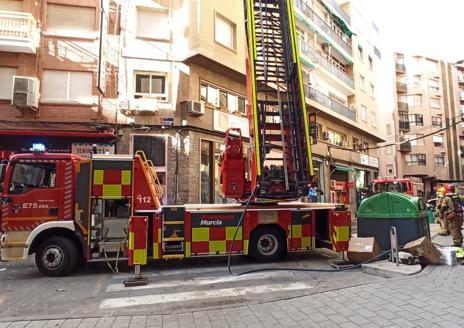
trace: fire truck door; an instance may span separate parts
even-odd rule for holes
[[[8,207],[8,216],[2,222],[7,231],[32,231],[38,224],[48,221],[57,220],[60,196],[63,188],[58,188],[56,178],[56,163],[44,162],[19,162],[14,164],[12,171],[11,178],[8,185],[7,199]]]

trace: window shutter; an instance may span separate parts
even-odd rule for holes
[[[74,35],[79,33],[86,32],[95,33],[95,18],[96,12],[94,7],[86,7],[62,5],[51,4],[47,4],[47,22],[46,20],[47,31],[58,32],[63,32]]]
[[[17,75],[17,68],[14,68],[0,67],[0,99],[11,99],[12,95],[13,80],[13,76]]]
[[[50,101],[67,100],[68,75],[68,72],[66,71],[44,70],[43,74],[42,83],[42,97],[45,101],[49,100]]]
[[[88,72],[70,72],[69,100],[74,101],[81,103],[92,103],[92,73]]]
[[[14,0],[0,0],[0,6],[1,10],[12,11],[22,12],[23,10],[23,1],[19,0],[20,1]]]
[[[170,38],[169,21],[168,10],[156,10],[137,8],[137,36],[155,39],[169,40]]]

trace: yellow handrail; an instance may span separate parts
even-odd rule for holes
[[[152,183],[150,188],[154,188],[156,194],[160,202],[162,198],[164,193],[164,189],[160,182],[160,181],[157,174],[155,166],[154,166],[152,161],[147,159],[146,154],[141,150],[137,150],[135,154],[136,155],[140,156],[141,159],[145,169],[147,171]]]

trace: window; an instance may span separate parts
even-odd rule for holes
[[[375,88],[373,84],[371,82],[369,90],[369,94],[373,99],[375,96]]]
[[[327,133],[328,141],[332,144],[340,146],[347,146],[344,144],[346,141],[346,135],[343,134],[338,132],[328,130]]]
[[[236,25],[222,15],[216,13],[215,22],[215,41],[220,44],[231,49],[235,50],[236,46]]]
[[[358,55],[360,60],[362,61],[363,59],[363,50],[362,46],[358,45]]]
[[[419,114],[410,114],[408,115],[409,119],[410,126],[423,126],[423,115]]]
[[[385,148],[385,155],[392,155],[393,151],[393,146],[391,145],[386,147]]]
[[[44,70],[42,82],[42,97],[43,101],[64,102],[74,102],[86,104],[90,104],[93,102],[92,89],[92,73],[88,72],[61,71],[49,70]]]
[[[352,140],[352,149],[357,150],[359,148],[361,148],[359,143],[359,139],[353,137]]]
[[[215,107],[229,110],[231,112],[238,112],[246,115],[246,102],[245,98],[240,96],[236,94],[209,84],[202,82],[200,88],[200,94],[201,100],[206,102],[211,105]]]
[[[365,122],[367,122],[367,108],[363,105],[361,105],[361,120]]]
[[[436,109],[441,109],[441,106],[440,99],[432,98],[430,98],[430,107]]]
[[[441,128],[442,126],[442,118],[440,117],[432,116],[432,127],[437,128]]]
[[[377,125],[376,112],[372,111],[371,112],[371,123],[373,127],[377,127]]]
[[[17,75],[17,68],[1,67],[0,68],[0,99],[10,99],[12,98],[13,76]]]
[[[359,78],[359,83],[360,89],[364,91],[365,89],[365,80],[364,76],[360,75]]]
[[[297,26],[296,29],[297,35],[299,42],[300,42],[304,43],[305,41],[305,35],[304,31],[301,27]]]
[[[444,143],[443,145],[443,136],[441,135],[435,135],[431,137],[435,147],[443,147]]]
[[[436,92],[440,91],[439,90],[439,82],[437,80],[429,79],[428,81],[429,91]]]
[[[368,60],[369,68],[372,72],[373,70],[373,58],[370,56],[368,56]]]
[[[392,126],[391,124],[387,124],[386,126],[386,130],[387,136],[390,136],[392,133]]]
[[[169,41],[170,39],[169,10],[154,9],[142,8],[137,8],[137,36],[143,38],[158,40],[162,40]]]
[[[416,165],[425,166],[426,164],[426,155],[424,154],[406,154],[405,157],[405,165],[407,166],[411,166]]]
[[[390,165],[386,165],[386,171],[388,175],[392,175],[393,173],[393,165],[389,164]]]
[[[362,145],[362,149],[364,153],[368,153],[369,145],[369,143],[367,142],[363,142]]]
[[[421,95],[408,95],[404,96],[401,96],[399,99],[400,102],[408,103],[409,107],[417,107],[422,105],[421,102]]]
[[[9,189],[11,194],[16,194],[25,193],[36,188],[54,188],[55,186],[56,171],[55,164],[47,163],[17,163],[14,167]]]
[[[96,9],[93,7],[62,5],[47,3],[46,24],[46,31],[60,34],[81,36],[86,33],[94,34],[95,30],[95,25]]]
[[[444,156],[435,156],[434,159],[434,166],[444,166]]]
[[[409,141],[410,145],[413,146],[422,146],[424,145],[424,141],[423,134],[405,134],[404,137],[405,141]]]
[[[166,80],[166,76],[162,75],[158,73],[154,73],[137,72],[135,75],[135,93],[134,91],[135,98],[145,97],[150,98],[167,101]]]
[[[400,79],[400,82],[407,84],[408,87],[413,88],[420,88],[421,86],[421,80],[420,76],[416,75],[409,75]]]

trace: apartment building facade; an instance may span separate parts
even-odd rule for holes
[[[383,148],[382,158],[386,176],[409,177],[421,178],[425,185],[426,194],[431,192],[435,183],[439,181],[444,181],[455,178],[451,174],[452,163],[456,156],[454,142],[450,129],[445,128],[456,118],[455,112],[457,97],[452,88],[454,78],[448,74],[448,64],[436,59],[415,55],[395,53],[395,69],[396,74],[395,91],[396,108],[393,114],[393,122],[387,123],[387,138],[392,141],[392,145]]]
[[[115,139],[111,129],[105,124],[111,119],[105,116],[104,106],[101,100],[102,94],[97,87],[104,91],[106,99],[116,98],[116,77],[114,64],[109,61],[105,62],[98,81],[100,13],[100,1],[93,0],[77,1],[66,1],[0,0],[0,157],[6,157],[11,152],[28,150],[32,143],[44,143],[48,149],[58,152],[74,152],[86,156],[94,144],[100,151],[115,152]],[[104,23],[108,41],[118,33],[117,27],[115,3],[108,2]]]
[[[4,150],[19,151],[34,142],[44,142],[49,149],[59,151],[88,152],[94,143],[104,152],[129,153],[142,149],[153,162],[165,187],[164,201],[168,203],[215,203],[228,202],[219,195],[219,158],[225,130],[232,126],[241,128],[247,142],[249,124],[246,118],[245,51],[243,1],[145,0],[109,2],[101,15],[98,1],[47,1],[37,7],[34,1],[8,1],[11,11],[29,15],[38,38],[30,53],[18,52],[16,48],[0,48],[0,68],[9,74],[0,84],[5,100],[0,103],[3,127],[9,135],[21,135],[22,143]],[[316,143],[313,147],[317,177],[324,192],[320,200],[344,202],[355,206],[358,191],[377,175],[379,165],[375,150],[370,149],[379,141],[375,89],[375,68],[380,65],[380,57],[374,45],[361,37],[362,32],[350,18],[351,3],[344,1],[295,1],[295,6],[307,101],[311,112],[316,113]],[[11,80],[13,75],[36,77],[40,82],[40,99],[38,109],[19,109],[11,106]],[[100,16],[104,19],[100,33]],[[71,13],[79,13],[79,20]]]

